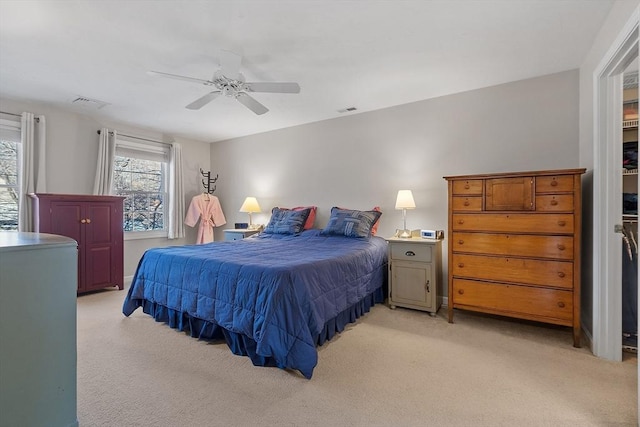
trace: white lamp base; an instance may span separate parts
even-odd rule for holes
[[[400,238],[410,238],[412,237],[411,232],[410,230],[406,229],[398,231],[400,232],[398,236]]]

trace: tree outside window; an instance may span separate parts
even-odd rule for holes
[[[20,143],[14,141],[4,140],[0,140],[0,230],[18,230],[19,191],[19,169]]]

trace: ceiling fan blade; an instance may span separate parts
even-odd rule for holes
[[[180,80],[197,83],[208,85],[209,85],[213,84],[209,81],[205,80],[191,77],[172,74],[168,73],[153,71],[148,71],[147,74],[157,76],[165,77]]]
[[[241,103],[258,115],[261,115],[269,111],[266,107],[247,94],[242,92],[238,93],[236,99]]]
[[[246,90],[253,92],[283,93],[300,93],[300,87],[298,83],[288,82],[255,82],[253,83],[245,83]]]
[[[221,71],[222,75],[230,79],[237,79],[239,74],[241,63],[241,56],[233,52],[225,50],[221,50],[220,52]]]
[[[186,106],[187,109],[196,110],[200,109],[201,108],[213,100],[221,94],[221,91],[214,91],[207,94]]]

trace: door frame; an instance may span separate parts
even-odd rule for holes
[[[640,8],[636,9],[594,72],[593,78],[594,90],[594,131],[593,230],[593,311],[592,351],[596,356],[617,361],[622,361],[622,296],[621,272],[622,256],[622,247],[620,234],[614,232],[614,224],[621,224],[622,212],[622,176],[621,171],[622,141],[622,73],[632,61],[638,60],[638,49]]]

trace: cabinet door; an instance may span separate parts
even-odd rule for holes
[[[118,278],[117,268],[119,252],[118,239],[113,238],[123,232],[116,227],[122,223],[113,217],[119,213],[114,210],[112,203],[91,202],[86,204],[84,214],[86,222],[84,225],[85,251],[84,278],[85,290],[99,289],[110,286],[121,285],[122,278]]]
[[[508,211],[521,211],[534,210],[534,181],[533,177],[516,177],[512,178],[497,178],[485,180],[485,209],[489,211],[497,211],[501,210]]]
[[[432,275],[432,264],[426,263],[395,261],[391,265],[392,281],[391,299],[394,303],[405,304],[431,309],[434,309],[434,297],[436,284],[433,280]]]
[[[83,238],[84,224],[80,222],[83,218],[82,204],[73,202],[57,202],[53,201],[50,205],[50,209],[48,221],[42,221],[50,226],[46,227],[41,227],[40,231],[44,233],[49,233],[69,237],[75,240],[78,245],[78,290],[84,290],[84,284],[81,278],[82,267],[85,260]]]

